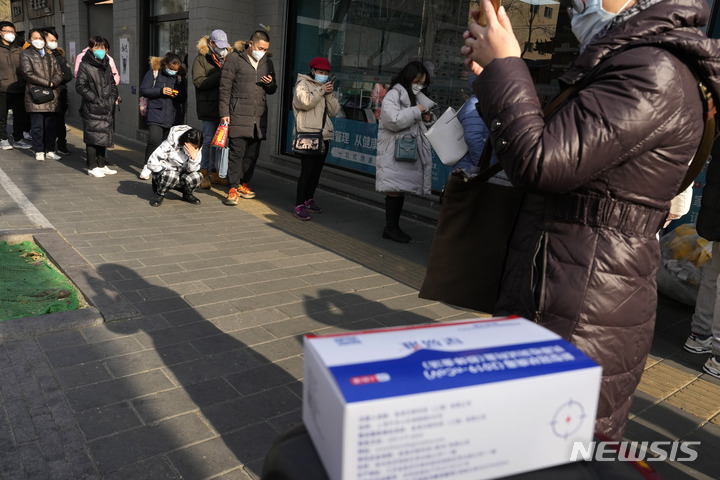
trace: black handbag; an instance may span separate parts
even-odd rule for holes
[[[32,102],[36,104],[43,104],[52,101],[54,98],[54,94],[53,90],[49,87],[43,87],[35,85],[29,86],[29,91],[30,97]]]
[[[325,155],[325,143],[323,137],[323,133],[327,115],[326,113],[326,109],[324,109],[321,128],[319,132],[296,132],[292,145],[292,149],[295,154],[307,156],[316,156],[321,157]]]
[[[469,179],[459,172],[452,173],[444,189],[438,221],[433,240],[424,281],[419,293],[420,298],[439,301],[460,307],[493,314],[498,299],[508,245],[523,201],[524,193],[507,182],[499,182],[494,177],[503,169],[499,163],[489,167],[492,152],[491,143],[487,141],[479,162],[480,173],[475,177]],[[546,117],[565,101],[578,88],[574,86],[565,90],[544,109]]]
[[[502,170],[499,164],[486,168],[476,177],[468,179],[462,173],[456,172],[451,175],[444,189],[441,207],[428,262],[426,276],[419,293],[420,298],[440,301],[460,307],[492,314],[498,297],[507,248],[523,199],[523,192],[509,184],[495,183],[491,178]],[[486,146],[483,156],[489,162],[491,149]]]

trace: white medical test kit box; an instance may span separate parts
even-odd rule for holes
[[[444,478],[456,480],[476,480],[496,478],[570,462],[573,442],[592,442],[600,386],[601,368],[575,347],[544,327],[520,317],[488,318],[321,336],[305,336],[304,348],[303,420],[330,480],[414,480]]]

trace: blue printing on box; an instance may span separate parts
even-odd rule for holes
[[[457,388],[505,381],[595,367],[598,365],[571,344],[561,339],[548,341],[452,352],[420,349],[403,358],[331,367],[329,369],[333,375],[347,403],[357,402]]]

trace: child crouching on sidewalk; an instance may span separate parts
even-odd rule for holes
[[[150,202],[150,206],[157,207],[161,205],[168,190],[175,188],[182,193],[182,200],[191,204],[198,205],[202,202],[192,194],[202,182],[202,174],[200,173],[201,149],[203,142],[203,137],[200,131],[187,125],[178,125],[171,128],[167,137],[154,151],[150,156],[142,172],[141,177],[152,175],[152,185],[154,194]]]

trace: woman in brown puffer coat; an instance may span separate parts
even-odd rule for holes
[[[25,93],[25,107],[30,119],[33,150],[35,154],[36,160],[43,161],[47,158],[52,160],[61,158],[54,155],[55,145],[55,114],[60,108],[58,89],[63,80],[63,72],[51,52],[46,48],[44,36],[40,29],[31,29],[28,38],[31,44],[20,55],[20,71],[26,82]],[[54,95],[52,99],[43,103],[35,103],[29,91],[34,87],[48,87]]]
[[[589,0],[571,3],[573,31],[581,43],[581,54],[560,80],[563,87],[578,84],[578,91],[546,119],[505,11],[488,14],[488,28],[473,24],[465,35],[464,52],[468,66],[479,75],[473,86],[478,98],[478,109],[491,131],[490,139],[511,182],[527,193],[511,240],[496,313],[512,313],[531,318],[568,339],[604,367],[595,431],[618,441],[623,435],[634,391],[643,371],[652,340],[657,302],[655,275],[660,256],[657,234],[700,142],[704,124],[703,108],[697,84],[688,64],[699,72],[716,99],[720,99],[720,45],[696,29],[706,24],[710,11],[703,0]]]

